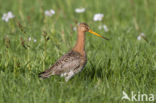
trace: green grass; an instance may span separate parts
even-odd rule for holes
[[[131,91],[149,94],[154,94],[156,100],[156,44],[155,40],[156,36],[156,0],[76,0],[78,1],[70,0],[0,0],[0,18],[5,13],[11,10],[16,17],[7,23],[0,19],[0,103],[127,103],[132,101],[122,100],[122,91],[124,91],[130,95]],[[57,76],[53,76],[47,79],[38,79],[38,73],[48,68],[60,57],[74,46],[76,39],[77,33],[71,29],[71,25],[76,26],[75,22],[86,22],[93,30],[102,35],[111,39],[109,42],[100,38],[96,37],[89,33],[86,33],[86,49],[88,60],[87,64],[82,72],[74,76],[69,82],[65,82],[64,79]],[[93,16],[97,13],[103,13],[104,15],[103,21],[99,22],[93,22]],[[51,17],[46,17],[44,14],[44,10],[55,9],[56,14]],[[109,32],[104,32],[104,30],[99,30],[97,26],[101,24],[105,24],[109,27]],[[145,33],[148,43],[144,40],[138,41],[137,37],[141,32]],[[79,14],[75,13],[74,10],[80,7],[86,8],[86,12]],[[47,37],[43,36],[43,31],[47,32]],[[32,42],[34,38],[38,41],[36,43]],[[27,41],[30,36],[32,41]]]

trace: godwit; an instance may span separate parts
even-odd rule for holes
[[[87,59],[85,49],[85,32],[89,32],[104,39],[108,40],[108,39],[92,31],[86,23],[80,23],[78,27],[78,33],[77,42],[73,49],[67,53],[59,59],[58,60],[53,66],[43,72],[39,74],[39,77],[44,78],[50,77],[52,75],[60,75],[61,77],[65,77],[66,82],[67,81],[77,73],[79,73],[84,67],[87,62]]]

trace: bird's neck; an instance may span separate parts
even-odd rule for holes
[[[79,31],[78,32],[77,42],[74,48],[73,47],[73,51],[79,52],[81,55],[85,56],[85,32]]]

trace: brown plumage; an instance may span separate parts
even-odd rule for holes
[[[67,81],[77,73],[81,71],[87,62],[87,59],[85,49],[85,32],[89,32],[102,38],[108,40],[107,38],[103,37],[100,35],[96,33],[89,29],[89,26],[85,23],[81,23],[80,25],[79,23],[78,30],[78,37],[77,42],[75,46],[71,51],[67,53],[59,59],[58,60],[53,66],[43,72],[39,74],[39,77],[44,78],[50,77],[52,75],[60,75],[61,77],[65,77],[66,82]]]

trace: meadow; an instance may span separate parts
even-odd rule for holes
[[[137,94],[154,94],[156,103],[156,5],[156,0],[76,0],[4,0],[0,0],[0,74],[0,103],[139,103],[136,101],[122,100],[123,92],[124,90],[130,97],[132,90]],[[74,28],[81,22],[84,22],[88,24],[92,30],[111,39],[108,41],[104,40],[89,33],[86,33],[86,49],[88,62],[83,71],[75,76],[69,81],[65,82],[64,78],[57,76],[53,76],[47,79],[42,79],[38,78],[38,73],[43,71],[48,68],[60,57],[71,49],[75,44],[77,37],[77,32]],[[10,11],[13,13],[14,17],[7,22],[2,19],[3,14]],[[96,13],[101,13],[105,15],[101,21],[94,21],[93,18]],[[56,12],[51,16],[46,16],[44,11],[52,9]],[[76,8],[86,8],[83,13],[74,12]],[[99,29],[99,25],[103,25],[103,24],[107,25],[108,31],[103,29]],[[145,36],[138,39],[138,37],[141,33]],[[145,100],[140,103],[146,103],[150,102]]]

